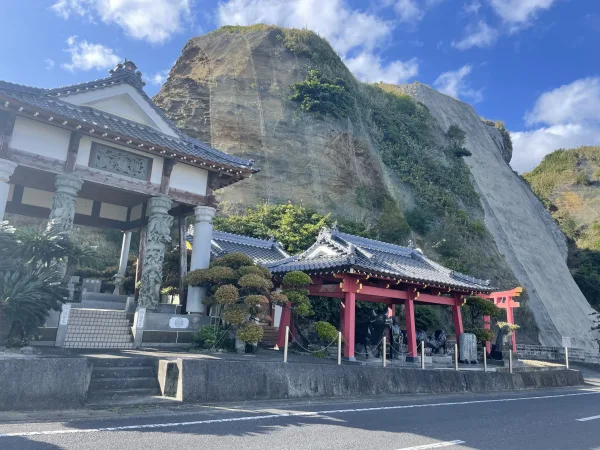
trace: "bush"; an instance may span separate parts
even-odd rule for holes
[[[338,338],[338,330],[331,324],[327,322],[323,321],[315,322],[315,329],[319,337],[324,343],[328,345],[330,343],[334,341]]]
[[[475,334],[476,338],[478,344],[484,345],[487,341],[491,342],[494,341],[495,337],[494,333],[490,329],[477,328],[475,329],[471,329],[465,330],[465,332]]]
[[[274,292],[270,294],[270,300],[275,304],[281,306],[286,306],[289,301],[289,299],[283,294]]]
[[[254,266],[254,262],[251,257],[239,252],[234,252],[215,259],[212,261],[211,266],[212,267],[222,266],[236,270],[244,266]]]
[[[291,86],[293,93],[289,99],[299,104],[300,110],[317,115],[331,115],[338,118],[351,116],[353,100],[349,92],[349,86],[346,81],[340,78],[331,79],[324,76],[319,70],[311,69],[304,81],[296,83]]]
[[[262,327],[255,323],[250,322],[243,325],[237,332],[237,337],[239,340],[248,344],[256,344],[261,341],[263,337],[264,331]]]
[[[264,266],[255,265],[253,266],[244,266],[238,269],[238,273],[242,276],[252,274],[260,276],[266,278],[270,279],[272,275],[270,271]]]
[[[245,305],[237,304],[228,305],[222,313],[222,319],[226,322],[232,325],[238,325],[243,324],[249,314],[248,309]]]
[[[472,154],[470,151],[463,147],[459,148],[456,148],[454,151],[455,156],[458,157],[472,156]]]
[[[299,288],[309,286],[312,282],[311,277],[305,273],[300,271],[293,271],[287,273],[283,278],[282,282],[284,286],[295,288]]]
[[[239,279],[238,283],[241,288],[248,289],[253,289],[261,291],[268,291],[273,288],[273,284],[270,280],[265,278],[262,276],[254,274],[248,274],[250,275],[245,275]]]
[[[239,294],[238,290],[235,286],[231,285],[221,285],[216,291],[214,297],[216,302],[223,305],[230,305],[236,303],[237,299],[239,298]]]
[[[231,283],[236,281],[238,277],[236,271],[229,267],[221,266],[216,266],[208,269],[207,274],[210,282],[214,284]]]
[[[269,300],[265,296],[261,295],[249,295],[245,298],[244,302],[249,308],[256,309],[260,308],[260,306],[267,304],[268,304]]]
[[[192,336],[192,342],[198,347],[205,349],[219,349],[226,348],[228,339],[229,332],[215,325],[205,325],[200,328],[199,331]]]
[[[189,272],[185,278],[185,284],[193,286],[200,286],[208,284],[210,281],[209,273],[209,269],[199,269]]]

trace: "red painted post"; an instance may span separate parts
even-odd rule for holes
[[[484,322],[484,329],[486,330],[490,330],[491,328],[491,320],[490,316],[484,316],[483,320]],[[491,351],[491,345],[490,341],[486,341],[486,352],[489,354]]]
[[[507,297],[507,310],[506,308],[507,316],[507,322],[512,325],[514,325],[514,314],[513,309],[511,305],[512,301],[512,297]],[[512,334],[511,338],[512,342],[512,350],[515,354],[517,352],[516,341],[516,331],[513,331]]]
[[[460,334],[464,333],[464,331],[461,312],[460,307],[462,302],[460,296],[456,295],[455,298],[455,305],[452,306],[452,312],[456,338],[457,344],[459,343]]]
[[[388,307],[388,317],[391,318],[395,316],[395,304],[390,304]]]
[[[405,315],[406,325],[407,343],[408,349],[407,354],[407,358],[417,358],[416,329],[414,311],[414,293],[409,291],[409,298],[405,302]]]
[[[355,360],[355,356],[354,352],[355,348],[355,292],[345,292],[344,325],[344,330],[343,334],[344,338],[344,356],[353,361]]]
[[[286,326],[291,326],[291,303],[288,303],[287,306],[282,307],[282,311],[280,321],[278,332],[277,345],[279,348],[283,348],[285,344],[285,334]]]
[[[339,331],[343,333],[341,334],[344,335],[344,322],[345,308],[344,303],[342,300],[340,303],[340,316],[339,320],[340,322]]]

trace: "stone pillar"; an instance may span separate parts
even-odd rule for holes
[[[162,279],[165,245],[171,241],[170,230],[174,218],[167,213],[171,207],[172,201],[167,197],[163,196],[151,198],[148,202],[148,206],[149,216],[146,235],[146,242],[144,256],[142,263],[142,270],[141,285],[139,295],[139,306],[150,309],[154,309],[160,301],[160,287]]]
[[[84,181],[80,178],[71,174],[57,174],[55,184],[56,189],[53,201],[48,224],[48,229],[58,233],[65,233],[69,234],[72,231],[75,214],[75,204],[77,195]]]
[[[9,177],[13,174],[16,167],[17,163],[10,161],[6,159],[0,159],[0,221],[4,220],[4,215],[8,198],[10,186],[9,185]]]
[[[212,219],[216,212],[215,208],[204,206],[199,206],[194,209],[195,217],[194,232],[190,271],[209,267],[212,235]],[[206,288],[188,286],[187,309],[187,313],[206,315],[207,308],[202,302],[206,294]]]
[[[124,278],[126,274],[127,264],[129,256],[132,232],[127,230],[123,235],[123,239],[120,260],[119,268],[117,273],[114,277],[115,281],[115,288],[113,294],[115,295],[119,295],[121,286]]]

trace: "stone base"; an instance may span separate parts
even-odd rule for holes
[[[407,356],[406,358],[406,362],[421,363],[421,357],[419,356],[413,357]],[[431,356],[425,356],[425,363],[428,364],[432,364],[433,360]]]
[[[442,356],[438,355],[435,355],[431,357],[433,363],[442,364],[452,364],[454,358],[450,355],[446,355]]]

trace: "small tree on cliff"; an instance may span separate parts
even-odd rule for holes
[[[221,316],[223,321],[231,325],[235,331],[236,341],[254,345],[258,343],[263,337],[263,329],[257,323],[258,319],[268,320],[267,316],[261,316],[261,309],[272,300],[278,303],[282,302],[281,295],[271,292],[273,287],[269,270],[263,266],[255,264],[251,258],[241,253],[232,253],[213,260],[208,269],[201,269],[190,272],[186,278],[186,283],[207,288],[207,295],[204,301],[207,306],[222,305],[223,309]]]

